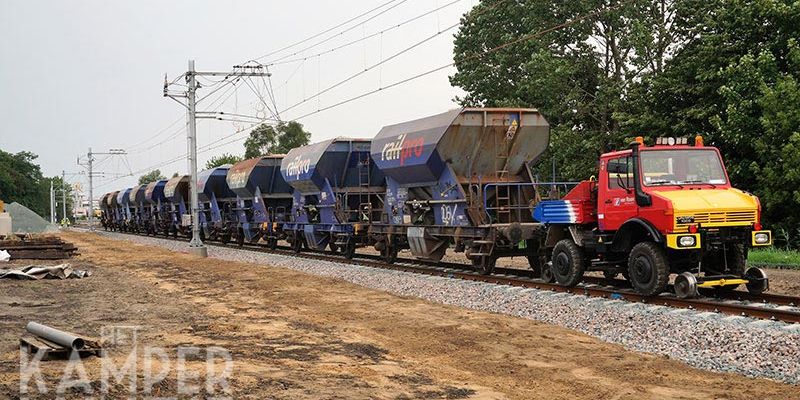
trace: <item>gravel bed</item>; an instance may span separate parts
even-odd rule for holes
[[[560,326],[582,332],[608,342],[619,344],[627,349],[670,357],[702,369],[740,374],[751,377],[761,377],[794,384],[800,384],[800,324],[791,325],[778,322],[673,308],[544,291],[503,286],[358,266],[343,263],[304,259],[294,257],[212,246],[209,247],[209,257],[288,268],[319,276],[337,278],[366,287],[385,291],[402,296],[412,296],[443,304],[516,316]],[[104,236],[129,240],[136,243],[165,247],[177,251],[186,251],[187,243],[148,237],[102,232]]]

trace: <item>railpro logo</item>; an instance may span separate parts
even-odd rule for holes
[[[299,175],[308,173],[310,169],[310,159],[302,159],[302,156],[296,156],[287,166],[287,176],[292,177],[296,180],[299,179]]]
[[[397,140],[385,144],[382,150],[381,157],[382,161],[387,161],[400,160],[400,166],[404,165],[405,160],[409,158],[418,158],[422,156],[424,148],[424,137],[420,137],[415,139],[407,139],[407,134],[402,134],[397,137]]]

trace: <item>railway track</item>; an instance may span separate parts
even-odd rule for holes
[[[347,259],[343,256],[326,252],[306,250],[297,254],[287,246],[280,246],[273,250],[259,244],[245,244],[241,246],[235,244],[207,241],[207,245],[226,248],[246,250],[325,261],[331,261],[369,267],[503,285],[573,294],[654,305],[661,305],[678,309],[686,309],[776,321],[795,324],[800,322],[800,297],[764,293],[759,295],[737,290],[725,293],[702,291],[703,297],[692,299],[681,299],[668,292],[652,297],[643,296],[630,289],[624,280],[587,276],[580,285],[570,288],[553,283],[547,283],[533,277],[532,271],[520,269],[497,267],[493,275],[483,275],[473,271],[470,265],[447,262],[433,262],[422,260],[399,258],[392,264],[386,263],[378,255],[358,254],[352,259]],[[188,238],[177,238],[161,236],[154,237],[178,241],[188,241]],[[128,232],[115,232],[138,236],[144,236]]]

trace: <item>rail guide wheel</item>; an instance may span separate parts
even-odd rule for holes
[[[684,272],[676,277],[673,285],[675,293],[677,297],[682,299],[693,298],[698,296],[698,291],[697,280],[695,276],[690,272]]]
[[[750,267],[745,273],[745,279],[749,280],[746,286],[749,293],[756,294],[760,294],[767,291],[769,288],[769,281],[768,277],[766,273],[763,269],[755,267]]]

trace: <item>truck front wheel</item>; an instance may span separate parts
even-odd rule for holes
[[[628,263],[628,272],[631,283],[636,292],[645,296],[651,296],[656,295],[664,291],[667,287],[669,279],[669,265],[664,251],[658,244],[651,242],[643,242],[635,245],[631,251]]]
[[[569,239],[565,239],[556,243],[552,256],[552,266],[551,270],[557,282],[561,285],[569,287],[577,285],[582,279],[585,268],[584,255],[582,250],[576,243]]]

